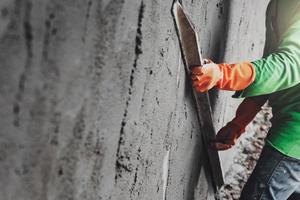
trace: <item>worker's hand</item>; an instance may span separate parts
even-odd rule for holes
[[[225,127],[221,128],[217,134],[215,139],[211,141],[211,146],[213,149],[221,151],[221,150],[225,150],[229,149],[234,146],[237,140],[242,133],[245,132],[245,129],[240,127],[237,125],[231,122],[229,122]]]
[[[193,82],[193,87],[199,92],[205,92],[215,86],[220,89],[225,90],[238,91],[244,89],[250,85],[255,79],[255,68],[253,64],[249,62],[243,62],[235,64],[228,64],[226,63],[216,64],[211,61],[205,60],[208,62],[201,67],[193,67],[192,72],[191,78]]]
[[[205,92],[214,87],[221,78],[222,76],[222,72],[217,64],[216,64],[209,60],[205,60],[206,65],[205,63],[202,67],[194,67],[191,73],[193,74],[191,75],[192,83],[193,87],[199,92]]]

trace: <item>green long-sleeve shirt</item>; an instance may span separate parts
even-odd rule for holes
[[[234,97],[246,97],[262,95],[268,95],[269,103],[272,108],[273,118],[271,119],[272,125],[267,138],[267,142],[286,155],[295,158],[300,159],[300,0],[271,0],[267,10],[266,27],[266,41],[264,57],[263,58],[252,62],[256,73],[255,81],[245,89],[236,93]]]

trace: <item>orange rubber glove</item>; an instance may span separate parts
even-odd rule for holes
[[[219,150],[226,150],[232,147],[236,142],[240,135],[245,132],[245,129],[248,124],[253,120],[257,113],[261,110],[261,106],[267,101],[267,95],[262,96],[250,97],[244,99],[244,100],[239,106],[236,112],[236,115],[234,119],[228,123],[225,127],[221,128],[217,134],[215,139],[211,141],[211,145],[214,149]]]
[[[207,91],[216,85],[218,81],[220,81],[222,78],[222,72],[218,65],[210,61],[208,64],[205,64],[201,67],[194,67],[192,70],[192,76],[191,76],[193,83],[193,87],[199,92],[205,92]]]
[[[193,83],[193,87],[199,92],[205,92],[215,86],[220,89],[227,90],[236,91],[244,89],[250,85],[255,79],[255,70],[252,64],[248,62],[244,62],[236,64],[228,64],[224,63],[220,64],[216,64],[210,61],[201,67],[194,67],[192,70],[192,74],[191,78]]]

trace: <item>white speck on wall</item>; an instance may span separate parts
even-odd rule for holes
[[[162,176],[163,186],[163,200],[167,199],[166,198],[166,192],[168,177],[169,173],[168,175],[169,169],[169,158],[170,150],[167,150],[167,151],[164,157],[163,164],[163,172]]]

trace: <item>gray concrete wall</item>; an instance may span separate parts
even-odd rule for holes
[[[206,156],[201,135],[204,131],[199,128],[195,106],[182,62],[177,38],[171,13],[172,1],[120,0],[1,0],[0,5],[0,189],[0,200],[67,199],[134,199],[138,200],[143,199],[213,199],[213,188]],[[264,9],[260,0],[246,1],[200,0],[202,1],[182,1],[199,31],[203,55],[219,61],[231,61],[259,56],[263,44],[262,31]],[[220,128],[232,115],[236,103],[230,99],[228,93],[217,93],[216,91],[211,94],[212,98],[216,128]],[[223,159],[223,164],[229,163]]]

